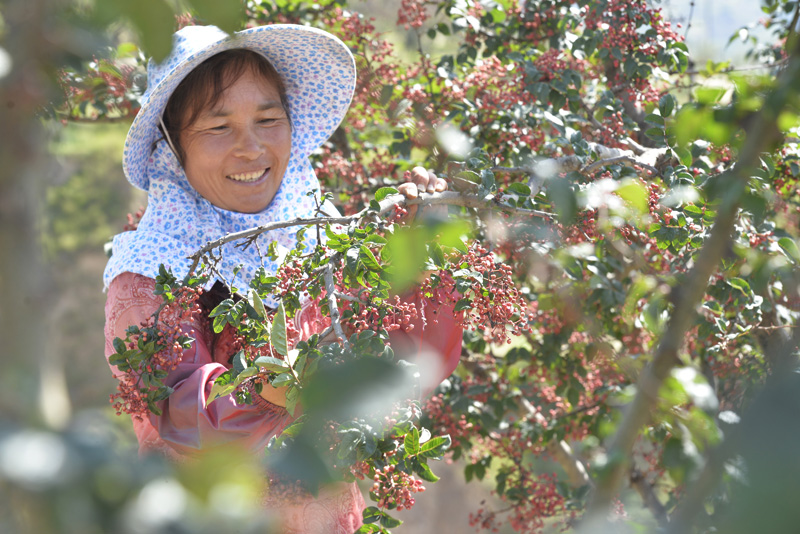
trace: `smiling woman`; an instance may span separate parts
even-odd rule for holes
[[[136,230],[116,235],[104,277],[108,293],[106,308],[106,358],[114,355],[129,326],[147,325],[163,302],[154,282],[163,264],[181,278],[189,272],[189,256],[206,244],[227,234],[274,222],[315,215],[320,185],[307,157],[331,136],[345,115],[355,87],[355,64],[349,49],[331,34],[302,26],[276,25],[253,28],[230,37],[214,27],[188,27],[176,33],[172,54],[162,64],[149,63],[148,88],[126,141],[122,164],[129,182],[148,192],[148,207]],[[117,409],[132,414],[141,453],[159,453],[179,460],[228,443],[257,454],[294,419],[286,410],[286,393],[279,388],[249,386],[253,404],[239,404],[232,393],[209,403],[214,382],[231,368],[238,341],[230,327],[214,333],[208,313],[237,287],[245,288],[261,268],[270,276],[278,272],[278,260],[260,254],[274,246],[280,256],[298,245],[296,227],[262,233],[253,248],[224,245],[199,305],[173,321],[174,329],[193,339],[189,346],[172,346],[178,355],[175,365],[162,370],[171,393],[153,410],[141,400],[138,379],[111,366],[124,401]],[[319,494],[281,500],[277,491],[270,492],[268,505],[280,515],[282,532],[304,534],[329,532],[352,533],[361,525],[364,500],[356,485],[341,483],[320,488]],[[448,318],[434,322],[435,305],[420,306],[430,327],[421,325],[403,341],[421,344],[424,339],[443,355],[442,378],[451,372],[460,354],[461,332]],[[294,318],[294,329],[306,338],[323,330],[317,303],[307,298]],[[446,182],[419,167],[400,189],[408,197],[416,196],[418,189],[443,191]],[[318,244],[312,235],[301,244],[307,252]],[[325,213],[336,214],[336,208],[326,203]],[[278,306],[274,300],[265,299],[265,305]],[[452,317],[452,309],[440,315]]]
[[[167,104],[164,114],[165,133],[175,142],[173,148],[182,164],[190,184],[204,197],[217,207],[238,212],[251,213],[262,211],[268,206],[279,187],[291,153],[291,123],[284,84],[272,65],[263,56],[248,50],[236,49],[217,54],[192,71],[177,88]]]
[[[186,154],[185,171],[190,184],[204,197],[217,207],[238,212],[251,213],[262,211],[269,205],[281,183],[291,153],[291,129],[287,114],[281,106],[277,89],[249,70],[225,90],[218,105],[203,112],[196,121],[183,131],[178,142]]]

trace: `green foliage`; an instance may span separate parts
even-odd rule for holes
[[[613,474],[623,471],[620,481],[659,476],[658,493],[636,487],[664,528],[712,531],[738,515],[728,504],[750,486],[730,473],[761,465],[748,448],[747,466],[714,457],[738,446],[728,433],[772,375],[797,364],[793,329],[800,313],[798,227],[800,156],[796,143],[798,115],[795,1],[764,1],[763,8],[776,39],[765,47],[754,41],[750,56],[766,68],[760,74],[711,63],[689,77],[689,49],[657,12],[640,1],[534,0],[524,2],[445,1],[437,4],[435,16],[405,21],[421,52],[411,65],[400,62],[373,27],[345,1],[285,1],[248,3],[252,23],[296,22],[326,29],[339,35],[356,54],[361,76],[347,125],[313,158],[318,174],[344,212],[355,214],[350,224],[308,228],[326,237],[323,247],[290,252],[285,265],[295,269],[293,277],[258,275],[252,285],[218,305],[211,315],[214,332],[235,329],[246,347],[232,355],[231,368],[215,383],[210,400],[234,393],[243,402],[266,387],[285,388],[287,409],[304,412],[270,447],[271,466],[288,477],[305,479],[309,485],[351,477],[350,467],[365,467],[370,477],[394,473],[435,481],[427,461],[447,454],[465,461],[466,480],[490,480],[515,526],[532,533],[557,517],[568,521],[590,502],[614,499]],[[395,355],[385,323],[396,320],[395,294],[417,289],[428,298],[455,289],[454,313],[465,323],[463,365],[420,406],[414,400],[415,372]],[[405,171],[422,162],[449,180],[448,223],[422,217],[417,225],[394,225],[391,208]],[[350,329],[293,341],[290,324],[302,306],[303,291],[333,321]],[[118,347],[115,363],[131,369],[160,352],[136,331]],[[383,532],[399,524],[388,513],[396,503],[375,492],[361,532]],[[682,516],[700,471],[717,466],[717,483],[696,498],[707,507],[702,521]],[[128,112],[101,96],[105,84],[79,104],[68,106],[70,118]],[[645,422],[634,429],[632,446],[611,446],[643,397],[649,404]],[[441,55],[427,55],[431,41],[444,35],[453,46]],[[177,280],[161,281],[167,303],[178,298]],[[707,257],[714,264],[697,289],[692,281]],[[475,522],[492,529],[495,511],[484,511]],[[386,394],[381,408],[367,402],[376,390]],[[548,454],[557,460],[556,476],[546,472]],[[155,374],[145,386],[164,396]],[[269,296],[281,298],[277,311],[263,305]],[[233,21],[198,3],[198,12]],[[156,50],[161,46],[155,37],[142,43]],[[715,82],[681,89],[693,80]],[[138,6],[126,15],[136,24]],[[574,473],[590,465],[588,478]]]

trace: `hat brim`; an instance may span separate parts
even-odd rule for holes
[[[174,64],[164,64],[167,71],[154,87],[150,88],[142,100],[142,105],[129,130],[123,153],[123,169],[129,181],[138,188],[147,190],[149,185],[146,173],[147,163],[155,143],[161,136],[157,125],[169,98],[180,83],[194,68],[207,59],[225,50],[243,48],[258,52],[268,59],[282,78],[285,85],[293,124],[292,153],[306,156],[319,147],[332,135],[343,119],[349,107],[355,87],[356,75],[355,61],[348,47],[333,35],[318,29],[303,26],[277,24],[248,29],[230,36],[221,35],[220,39],[201,48],[182,58],[168,57]]]

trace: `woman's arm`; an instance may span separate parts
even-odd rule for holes
[[[415,363],[421,368],[423,387],[423,394],[427,395],[440,383],[454,371],[458,364],[462,350],[462,339],[463,327],[456,323],[455,301],[442,303],[423,296],[419,289],[403,299],[408,303],[413,303],[417,309],[422,311],[422,316],[412,321],[413,327],[410,331],[396,330],[389,333],[391,345],[397,357],[406,359]]]
[[[206,405],[214,381],[228,368],[213,358],[209,337],[201,322],[202,318],[196,322],[184,325],[185,334],[196,339],[191,348],[185,350],[177,368],[170,372],[165,383],[175,390],[163,404],[161,417],[151,413],[147,421],[165,443],[180,454],[190,454],[215,445],[233,442],[252,450],[263,447],[272,436],[279,433],[292,419],[283,408],[260,397],[251,405],[239,405],[230,394]],[[153,294],[155,280],[136,274],[124,273],[114,278],[109,287],[106,309],[106,358],[114,352],[112,342],[115,337],[124,338],[127,326],[141,323],[152,315],[161,303],[161,298]],[[143,435],[150,429],[135,425],[141,444]],[[115,377],[119,378],[122,374],[112,366]]]

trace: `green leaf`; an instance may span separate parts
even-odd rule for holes
[[[693,160],[691,152],[688,148],[681,147],[673,149],[675,154],[681,163],[687,167],[691,167]]]
[[[789,259],[795,264],[800,263],[800,249],[795,241],[791,238],[787,237],[784,237],[778,240],[778,245]]]
[[[366,238],[364,239],[364,243],[371,243],[379,245],[385,245],[389,241],[384,237],[377,234],[371,234]]]
[[[529,197],[531,194],[531,190],[529,186],[525,184],[516,182],[509,185],[507,189],[521,196],[525,197]]]
[[[271,382],[272,387],[278,388],[291,383],[293,381],[293,377],[290,372],[287,372],[276,375]]]
[[[299,396],[300,391],[296,384],[292,384],[288,389],[286,393],[286,404],[285,408],[290,415],[294,417],[297,404],[298,404]]]
[[[277,358],[266,356],[258,357],[253,364],[264,369],[271,372],[281,373],[286,371],[288,367],[288,363],[285,361]]]
[[[433,438],[421,445],[419,454],[424,457],[429,458],[437,458],[442,456],[449,448],[451,444],[451,438],[449,436],[441,436]]]
[[[404,438],[404,443],[405,451],[408,456],[415,456],[419,453],[420,449],[420,436],[419,431],[415,426],[411,431],[406,434]]]
[[[436,266],[442,268],[445,266],[445,260],[444,253],[438,242],[433,242],[428,245],[428,250],[431,258]]]
[[[359,258],[366,268],[372,271],[381,271],[381,266],[370,249],[366,245],[361,245],[359,252]]]
[[[242,28],[242,23],[245,19],[245,4],[242,2],[234,2],[214,0],[191,0],[191,3],[197,14],[205,23],[217,26],[228,33],[232,33]]]
[[[218,377],[213,384],[206,401],[206,406],[218,398],[226,396],[233,392],[235,388],[232,373],[229,369]]]
[[[384,512],[381,518],[380,522],[383,527],[390,528],[394,528],[400,526],[404,522],[391,516]]]
[[[367,524],[375,523],[379,521],[382,515],[381,510],[374,506],[369,506],[363,510],[362,514],[363,522]]]
[[[659,115],[651,113],[645,116],[644,120],[649,123],[658,125],[663,127],[665,125],[665,121],[663,117]]]
[[[420,462],[415,469],[415,471],[420,477],[422,479],[429,482],[436,482],[441,478],[436,475],[433,472],[427,464]]]
[[[453,310],[457,312],[471,308],[472,304],[470,300],[471,299],[464,298],[460,299],[455,305]]]
[[[239,350],[234,356],[232,362],[232,368],[237,374],[242,372],[247,366],[246,356],[244,350]]]
[[[649,206],[648,201],[649,197],[649,193],[644,184],[637,180],[633,179],[627,179],[622,181],[622,185],[616,189],[616,194],[618,195],[641,214],[645,214],[649,212]]]
[[[386,198],[389,194],[398,194],[399,192],[398,190],[392,187],[382,187],[375,192],[375,199],[379,202]]]
[[[262,300],[256,290],[251,288],[248,294],[248,301],[253,308],[259,315],[259,319],[263,319],[267,317],[267,312],[264,305]]]
[[[225,313],[229,311],[234,304],[233,299],[225,299],[213,309],[209,315],[210,318],[214,318],[220,316]]]
[[[116,352],[120,354],[124,353],[127,349],[127,348],[124,341],[121,338],[117,337],[113,340],[113,347]]]
[[[659,100],[659,110],[662,117],[669,117],[672,113],[675,108],[676,102],[675,97],[670,94],[664,94]]]
[[[284,305],[282,301],[281,301],[272,323],[271,341],[273,346],[280,355],[287,356],[288,354],[288,349],[286,327],[286,318]]]
[[[737,289],[742,292],[746,296],[752,295],[752,291],[749,283],[745,280],[737,277],[738,278],[733,278],[728,281],[731,286]]]
[[[565,225],[571,224],[574,220],[577,213],[578,206],[576,196],[568,180],[564,178],[555,178],[548,181],[547,189],[548,195],[551,199],[554,205],[559,218],[559,222]]]
[[[663,140],[665,133],[663,128],[658,127],[654,127],[649,129],[645,131],[645,135],[650,138],[654,140],[659,141]]]

